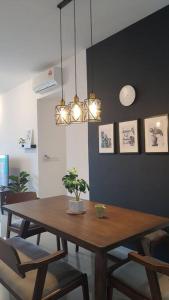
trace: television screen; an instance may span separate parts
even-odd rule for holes
[[[0,186],[8,186],[9,168],[9,156],[7,155],[1,155],[0,153]]]

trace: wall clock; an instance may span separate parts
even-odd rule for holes
[[[123,87],[120,91],[119,97],[120,103],[124,106],[130,106],[134,101],[136,97],[136,93],[134,87],[131,86],[131,85],[127,85]]]

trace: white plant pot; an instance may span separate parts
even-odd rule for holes
[[[69,211],[74,212],[72,213],[76,213],[83,212],[84,210],[83,200],[75,201],[77,200],[69,200]]]

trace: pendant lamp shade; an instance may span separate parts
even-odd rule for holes
[[[84,101],[84,121],[87,122],[100,122],[101,120],[101,100],[97,98],[96,97],[95,93],[90,93],[89,98]]]
[[[84,103],[80,101],[79,102],[79,98],[76,94],[72,102],[70,102],[70,123],[82,123],[84,120],[84,116],[83,118],[84,112]]]
[[[91,70],[91,91],[87,100],[81,101],[79,99],[77,91],[77,54],[76,39],[77,35],[76,26],[76,0],[64,0],[57,6],[60,10],[60,41],[61,63],[61,72],[62,94],[60,104],[56,106],[56,125],[65,125],[74,123],[91,122],[101,122],[101,100],[96,97],[94,90],[94,73],[93,62],[94,58],[93,49],[93,31],[92,8],[92,0],[90,0],[90,18],[91,40],[91,62],[90,66]],[[63,78],[62,55],[62,22],[61,9],[73,1],[74,5],[74,65],[75,87],[75,95],[72,101],[66,106],[63,96]]]
[[[69,106],[67,105],[65,105],[65,101],[63,100],[61,100],[60,104],[56,106],[56,110],[55,111],[56,115],[55,116],[56,120],[56,124],[59,125],[69,125],[70,123],[70,113]]]

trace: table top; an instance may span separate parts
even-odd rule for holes
[[[106,251],[117,246],[123,242],[135,237],[135,238],[141,236],[146,233],[156,229],[162,228],[169,225],[169,219],[164,217],[148,214],[115,206],[106,205],[106,218],[98,219],[95,212],[95,207],[96,202],[84,200],[84,204],[87,211],[84,215],[69,215],[66,213],[68,206],[68,200],[73,198],[66,196],[57,196],[55,197],[45,198],[37,200],[33,200],[23,203],[25,202],[4,206],[7,210],[12,212],[21,217],[25,217],[31,221],[35,221],[46,228],[47,230],[64,238],[88,249],[96,251],[99,250]]]

